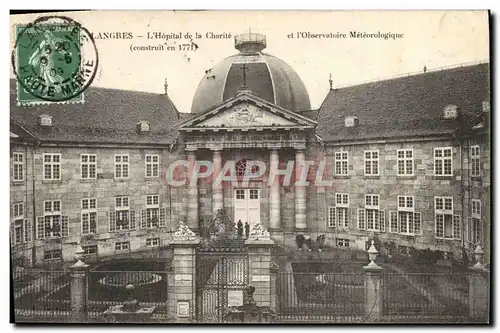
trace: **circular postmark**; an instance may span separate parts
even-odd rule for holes
[[[19,84],[18,97],[22,103],[23,98],[54,102],[73,100],[81,95],[92,82],[97,72],[98,62],[98,53],[95,42],[91,33],[79,23],[70,18],[62,16],[47,16],[39,18],[33,22],[25,25],[15,27],[15,46],[12,52],[12,62],[13,70]]]

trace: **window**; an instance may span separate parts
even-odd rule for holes
[[[245,199],[245,190],[243,189],[236,189],[235,196],[236,194],[236,199]]]
[[[472,217],[479,218],[481,218],[481,204],[480,200],[474,199],[472,199]]]
[[[96,155],[94,154],[82,154],[81,157],[81,179],[96,179]]]
[[[96,198],[85,198],[81,200],[81,210],[82,208],[81,217],[82,231],[82,235],[94,234],[96,233],[97,215],[97,209]]]
[[[249,192],[249,199],[259,199],[259,190],[257,189],[250,189]]]
[[[146,209],[142,211],[141,222],[141,228],[157,228],[160,224],[159,199],[159,195],[147,195],[145,201],[146,205]]]
[[[349,195],[346,193],[335,193],[335,207],[329,207],[329,216],[328,214],[329,222],[329,227],[348,228],[349,226],[349,218],[348,214],[349,204]]]
[[[338,240],[337,238],[337,246],[340,247],[349,247],[350,245],[350,240],[348,239],[339,238]]]
[[[452,162],[452,148],[434,148],[434,169],[435,175],[440,176],[451,176],[453,171]]]
[[[130,247],[130,243],[128,242],[116,242],[115,245],[115,250],[118,251],[129,251]]]
[[[124,196],[120,196],[115,198],[115,211],[109,211],[109,230],[112,232],[126,230],[131,230],[135,229],[135,211],[130,211],[129,201],[129,197]]]
[[[469,221],[471,237],[470,241],[474,244],[481,244],[482,242],[482,231],[483,227],[482,224],[482,220],[478,218],[469,218]]]
[[[435,197],[435,228],[436,238],[453,239],[460,239],[461,235],[460,216],[453,214],[453,197]]]
[[[23,153],[15,152],[13,154],[13,181],[23,181],[24,177],[24,157]]]
[[[470,147],[471,154],[470,152],[471,158],[471,176],[474,177],[480,177],[480,147],[477,145]]]
[[[385,232],[385,211],[380,210],[380,196],[377,194],[365,194],[365,209],[358,209],[358,229],[363,230],[377,231],[381,232]]]
[[[44,215],[37,217],[37,238],[40,239],[52,238],[67,237],[69,233],[68,226],[68,217],[62,215],[61,206],[61,201],[57,200],[51,201],[44,201]]]
[[[146,161],[146,165],[145,176],[149,178],[158,177],[159,175],[159,155],[146,155],[145,157]]]
[[[129,155],[127,154],[117,154],[119,155],[115,155],[115,179],[125,179],[129,177]]]
[[[13,206],[13,217],[12,215],[13,221],[13,244],[19,244],[31,241],[31,224],[28,220],[24,218],[24,203],[14,203]]]
[[[335,155],[335,175],[348,175],[348,152],[336,152]]]
[[[379,174],[379,155],[378,151],[365,151],[365,175],[368,176],[378,176]]]
[[[44,259],[47,260],[61,259],[62,257],[62,250],[47,250],[45,251],[44,252]]]
[[[398,176],[412,176],[414,171],[413,170],[413,150],[411,149],[402,149],[397,151]]]
[[[60,170],[61,166],[60,160],[61,158],[61,154],[43,154],[43,179],[46,180],[60,180],[61,178]]]
[[[97,245],[93,245],[89,246],[83,246],[82,248],[84,252],[84,255],[96,255],[97,253]]]
[[[252,165],[252,168],[249,170],[247,170],[247,162],[248,162],[246,158],[243,158],[237,162],[235,166],[236,170],[236,174],[238,177],[242,177],[246,175],[254,175],[258,173],[260,168],[256,165]]]
[[[470,241],[474,244],[478,244],[482,243],[482,230],[483,228],[481,214],[481,201],[476,199],[472,199],[472,209],[471,216],[469,219],[470,237]]]
[[[159,245],[159,238],[149,238],[147,239],[146,240],[146,246],[149,247],[158,247]]]
[[[422,233],[421,218],[421,213],[418,212],[414,212],[415,204],[413,196],[398,196],[398,210],[389,212],[390,225],[389,223],[390,233],[398,233],[408,235],[418,235]]]

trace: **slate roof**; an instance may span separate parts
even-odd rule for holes
[[[178,111],[168,96],[159,94],[92,87],[85,91],[85,102],[81,104],[59,104],[39,105],[26,107],[17,105],[15,80],[10,80],[10,102],[11,130],[18,134],[14,125],[20,125],[36,136],[42,142],[113,143],[160,144],[170,144],[178,135],[175,125],[178,121]],[[47,128],[38,125],[38,115],[47,114],[53,117],[53,127]],[[136,124],[141,120],[149,121],[151,131],[146,134],[138,133]]]
[[[482,101],[490,101],[490,72],[488,63],[429,72],[425,73],[331,90],[320,108],[316,132],[326,141],[335,141],[369,139],[378,139],[396,137],[409,137],[448,134],[453,132],[459,128],[463,130],[471,127],[477,114],[482,113]],[[442,119],[443,109],[448,104],[457,105],[461,119],[449,120]],[[344,120],[346,116],[356,116],[359,120],[359,125],[348,129],[344,125]]]

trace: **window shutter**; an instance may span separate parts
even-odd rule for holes
[[[109,211],[109,231],[113,232],[114,231],[116,230],[116,212],[114,211]]]
[[[68,218],[68,216],[63,215],[61,218],[61,236],[64,237],[68,237],[69,233]]]
[[[468,242],[475,243],[476,240],[474,239],[475,235],[473,235],[472,231],[473,226],[473,222],[472,217],[468,217],[468,223],[464,231],[464,236],[466,241]]]
[[[422,230],[421,213],[419,212],[415,212],[414,215],[414,230],[415,234],[422,234]]]
[[[29,219],[24,219],[24,242],[30,242],[31,240],[31,230],[32,226],[31,221],[27,220]]]
[[[399,232],[398,217],[398,212],[396,211],[389,211],[390,224],[389,229],[391,233],[397,233]]]
[[[365,209],[359,209],[357,210],[358,220],[358,229],[361,230],[365,230]]]
[[[336,207],[329,206],[328,217],[328,226],[334,228],[336,227]]]
[[[165,226],[166,214],[166,209],[164,208],[160,208],[159,211],[159,227],[163,227]]]
[[[130,212],[130,230],[134,230],[136,227],[135,221],[136,219],[135,212],[136,211],[132,210]]]
[[[147,224],[147,218],[146,213],[147,215],[147,211],[146,209],[142,209],[141,211],[140,209],[140,215],[141,219],[140,226],[141,229],[145,229]]]
[[[461,228],[460,224],[461,216],[459,215],[453,215],[453,238],[456,239],[461,239]]]
[[[36,231],[37,233],[36,238],[39,239],[44,239],[45,237],[44,218],[43,216],[40,216],[36,217]]]
[[[384,232],[386,231],[385,211],[384,210],[380,210],[379,213],[380,219],[380,223],[381,231]]]

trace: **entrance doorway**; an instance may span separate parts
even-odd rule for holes
[[[260,189],[246,189],[240,188],[234,190],[234,221],[236,222],[240,219],[243,223],[248,222],[251,227],[256,224],[260,223]]]

